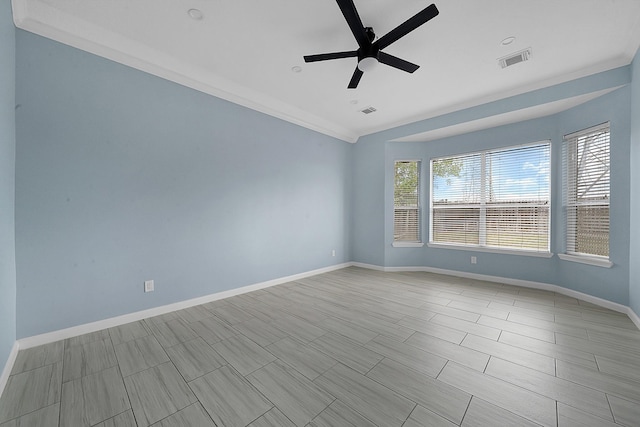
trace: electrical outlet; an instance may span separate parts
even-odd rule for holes
[[[475,256],[471,256],[471,264],[477,264],[477,257]]]
[[[154,280],[146,280],[144,283],[144,292],[150,292],[154,291]]]
[[[336,255],[336,251],[334,248],[332,251],[332,257],[335,257]]]

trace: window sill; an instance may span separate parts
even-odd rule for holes
[[[580,263],[585,264],[607,268],[611,268],[614,264],[606,258],[598,258],[594,257],[573,255],[563,254],[558,254],[558,256],[561,260]]]
[[[423,247],[425,243],[421,242],[407,242],[397,241],[392,243],[393,248],[394,247],[407,248],[412,248]]]
[[[476,246],[468,246],[447,244],[435,243],[428,243],[428,247],[432,248],[436,248],[480,252],[501,254],[545,258],[551,258],[555,254],[548,252],[538,252],[519,250],[501,249]]]

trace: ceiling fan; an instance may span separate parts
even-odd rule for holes
[[[402,37],[430,20],[440,13],[433,3],[377,40],[375,40],[375,34],[372,27],[364,27],[355,6],[353,0],[336,0],[359,46],[358,50],[304,56],[305,63],[353,57],[358,57],[358,64],[348,85],[350,89],[356,88],[364,72],[372,69],[379,62],[407,72],[412,73],[418,69],[417,65],[381,51]]]

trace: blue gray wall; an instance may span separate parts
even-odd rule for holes
[[[631,178],[630,179],[630,216],[632,220],[630,231],[630,282],[629,286],[630,300],[630,306],[636,314],[640,316],[640,51],[637,52],[632,65],[631,104],[631,136],[630,159]]]
[[[630,171],[628,159],[630,151],[630,109],[631,95],[629,66],[611,72],[552,88],[558,94],[552,96],[548,89],[469,109],[362,138],[356,146],[356,192],[363,196],[354,205],[354,217],[361,223],[353,228],[354,261],[386,267],[427,267],[553,284],[626,305],[629,303],[629,233],[630,215],[629,194]],[[560,260],[556,257],[544,258],[437,248],[392,248],[393,226],[393,164],[396,159],[421,159],[423,163],[423,196],[427,208],[429,197],[428,172],[430,158],[545,140],[552,140],[552,177],[553,187],[551,252],[562,254],[565,250],[561,193],[561,148],[563,135],[605,122],[611,121],[612,145],[612,158],[611,259],[615,265],[610,269]],[[560,94],[579,90],[586,92],[619,85],[625,86],[601,97],[555,115],[429,142],[388,142],[395,138],[409,134],[518,109],[543,101],[552,102]],[[429,208],[423,213],[424,241],[428,241]],[[479,260],[475,266],[470,263],[471,254]]]
[[[14,227],[15,155],[16,144],[15,127],[15,31],[12,19],[11,6],[9,0],[0,1],[0,374],[16,339],[16,273]]]
[[[17,111],[16,210],[16,250],[18,278],[17,335],[21,338],[350,261],[349,237],[350,169],[352,145],[28,33],[17,30]],[[143,294],[143,280],[154,279],[156,291]]]
[[[384,139],[362,139],[354,146],[353,186],[352,227],[352,241],[353,261],[380,266],[385,265],[385,235],[384,231],[385,211],[385,195],[384,190],[385,186],[384,155]]]

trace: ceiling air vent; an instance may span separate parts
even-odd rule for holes
[[[513,53],[498,60],[501,68],[505,68],[516,64],[522,62],[529,60],[531,56],[531,47],[518,52]]]
[[[365,114],[369,114],[374,112],[377,111],[377,109],[371,106],[361,110],[360,111]]]

